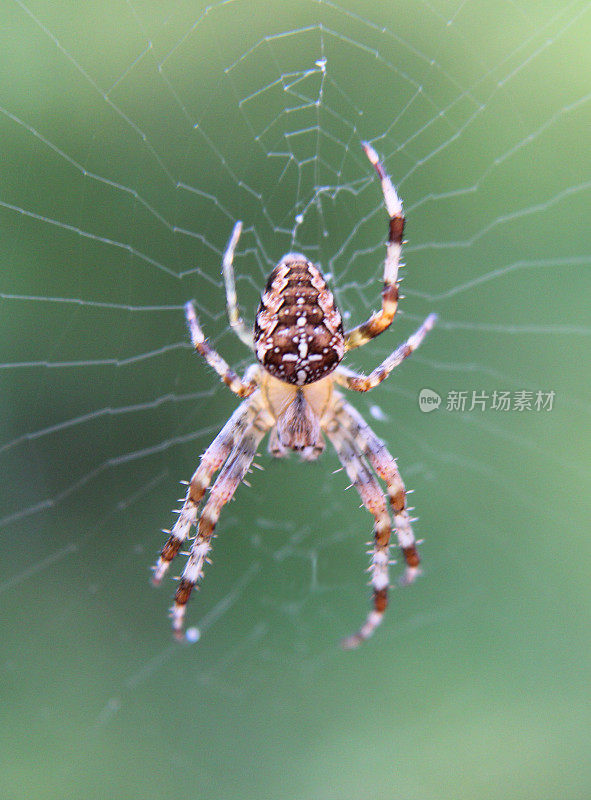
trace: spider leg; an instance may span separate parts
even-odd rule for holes
[[[243,320],[240,316],[237,303],[237,298],[233,266],[233,260],[234,254],[242,229],[242,221],[237,221],[234,227],[223,257],[222,268],[225,285],[228,315],[231,327],[243,343],[252,350],[254,349],[252,331],[248,330]]]
[[[396,367],[419,346],[427,334],[433,327],[438,316],[433,313],[428,316],[420,327],[401,345],[395,350],[377,367],[367,376],[353,371],[340,365],[335,372],[335,379],[341,385],[356,391],[365,392],[374,388],[382,382],[390,373]]]
[[[353,484],[356,488],[365,506],[374,517],[374,541],[370,569],[373,592],[373,609],[368,615],[365,622],[357,632],[344,639],[341,644],[344,649],[353,649],[370,637],[381,622],[387,606],[389,580],[388,573],[391,524],[384,494],[363,456],[343,426],[334,417],[327,425],[326,432],[335,449],[340,460]]]
[[[398,542],[406,563],[406,571],[402,583],[411,584],[419,573],[420,558],[417,551],[416,542],[406,504],[406,490],[395,461],[382,440],[376,435],[357,410],[353,407],[341,396],[337,401],[335,416],[347,431],[358,449],[369,461],[374,470],[386,483],[390,503],[393,513]]]
[[[183,625],[186,606],[194,586],[202,579],[204,564],[211,549],[211,541],[218,518],[224,505],[229,502],[248,470],[255,456],[259,443],[272,423],[263,413],[256,418],[235,443],[228,459],[213,486],[199,517],[197,534],[192,544],[188,560],[181,577],[176,591],[174,604],[171,611],[175,636],[180,640],[183,636]]]
[[[167,571],[170,564],[189,535],[192,525],[196,523],[198,507],[213,476],[220,468],[229,455],[235,443],[243,434],[246,428],[252,421],[256,413],[258,405],[256,395],[242,403],[234,412],[228,421],[202,456],[199,465],[188,486],[185,499],[177,520],[171,531],[168,539],[162,549],[154,571],[152,580],[155,585],[159,585]]]
[[[247,397],[253,393],[258,385],[255,378],[259,371],[257,365],[253,365],[245,374],[243,380],[232,370],[226,362],[208,343],[199,325],[192,301],[185,304],[185,312],[193,346],[204,358],[207,362],[217,373],[226,385],[236,394],[241,397]]]
[[[374,148],[368,142],[363,142],[362,146],[368,158],[375,168],[380,179],[386,208],[390,219],[389,226],[389,233],[384,268],[384,287],[382,291],[382,307],[380,311],[375,313],[365,322],[345,334],[345,349],[349,350],[363,345],[381,333],[389,327],[396,313],[399,296],[397,283],[405,220],[401,201]]]

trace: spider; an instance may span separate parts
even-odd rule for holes
[[[186,605],[193,589],[202,578],[216,524],[223,506],[231,499],[250,467],[262,438],[270,431],[269,451],[273,457],[284,457],[290,449],[298,452],[304,460],[315,460],[324,451],[326,435],[374,521],[370,569],[374,605],[360,629],[342,641],[343,648],[351,649],[370,637],[382,620],[387,604],[391,518],[376,474],[385,482],[398,540],[406,565],[403,583],[411,583],[418,573],[420,562],[406,504],[406,491],[394,458],[364,420],[334,385],[364,393],[376,387],[419,345],[435,323],[436,315],[430,314],[416,332],[367,376],[340,365],[345,352],[364,345],[390,326],[398,306],[398,272],[405,219],[399,197],[374,148],[364,141],[361,145],[379,177],[389,218],[389,233],[385,260],[381,310],[348,332],[344,332],[341,316],[320,270],[301,253],[286,254],[270,274],[260,302],[253,331],[248,331],[238,311],[232,260],[243,225],[237,221],[222,260],[229,322],[238,337],[255,353],[258,362],[249,366],[241,379],[204,338],[192,302],[186,303],[185,312],[193,346],[234,393],[244,399],[203,455],[189,484],[182,508],[156,563],[153,580],[158,585],[195,524],[197,530],[177,589],[171,613],[174,635],[182,640]],[[216,471],[221,470],[200,513],[199,506]]]

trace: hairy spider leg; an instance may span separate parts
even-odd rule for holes
[[[242,379],[231,369],[227,363],[209,344],[205,338],[197,319],[196,313],[192,301],[185,304],[185,313],[190,332],[192,343],[195,349],[217,373],[230,390],[240,397],[247,397],[253,393],[258,385],[256,377],[260,369],[257,365],[251,365],[246,371]]]
[[[255,456],[259,443],[273,422],[265,410],[259,414],[236,442],[230,455],[213,486],[199,517],[197,534],[192,544],[188,560],[179,582],[175,596],[175,601],[171,611],[175,636],[179,639],[183,639],[183,627],[186,605],[193,589],[203,576],[204,564],[207,560],[215,527],[223,506],[230,501],[246,474]]]
[[[253,332],[247,328],[239,313],[238,307],[233,264],[234,255],[242,229],[242,221],[237,221],[234,226],[232,233],[223,256],[222,265],[222,270],[224,279],[227,303],[227,309],[230,325],[240,340],[250,349],[254,350],[253,337]]]
[[[326,432],[336,451],[338,456],[352,483],[356,488],[364,505],[374,517],[374,541],[370,569],[373,592],[373,608],[368,615],[365,622],[357,632],[346,638],[341,642],[343,649],[353,649],[370,637],[382,621],[387,606],[389,581],[388,569],[389,563],[389,547],[391,532],[391,523],[384,494],[361,452],[357,448],[345,429],[335,417],[326,425]]]
[[[167,571],[170,564],[179,551],[185,539],[189,537],[191,526],[196,523],[199,505],[214,475],[220,468],[229,455],[236,442],[244,433],[249,424],[251,424],[258,409],[257,396],[255,395],[241,403],[201,457],[200,463],[188,486],[185,499],[177,520],[171,531],[164,531],[170,534],[162,549],[154,571],[152,580],[155,585],[159,585]]]
[[[437,315],[433,313],[428,316],[420,327],[406,341],[395,350],[377,367],[367,376],[356,372],[339,364],[337,368],[335,377],[338,384],[355,391],[364,392],[371,390],[381,383],[391,372],[397,366],[417,349],[427,334],[433,327],[437,319]]]
[[[384,285],[382,292],[382,307],[380,311],[375,313],[365,322],[349,331],[345,335],[345,349],[349,350],[363,345],[380,334],[390,326],[397,310],[399,297],[398,282],[398,274],[403,238],[405,220],[402,203],[374,148],[368,142],[362,142],[362,146],[369,160],[375,168],[380,180],[386,208],[389,218],[389,229],[383,277]]]
[[[416,542],[406,504],[406,490],[397,467],[396,461],[387,449],[383,441],[377,436],[358,411],[339,395],[335,415],[351,437],[357,448],[367,459],[380,478],[385,481],[393,514],[398,543],[406,563],[405,577],[401,580],[405,584],[412,583],[419,573],[420,560],[417,550]]]

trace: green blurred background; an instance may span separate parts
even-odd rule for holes
[[[588,798],[591,794],[588,485],[588,410],[591,7],[587,2],[311,2],[107,2],[74,3],[8,0],[1,7],[0,338],[2,504],[1,509],[2,798],[214,798],[455,800],[461,798]],[[147,579],[180,487],[237,402],[188,347],[181,304],[194,296],[205,331],[232,365],[248,363],[244,347],[227,332],[219,260],[235,219],[246,223],[235,266],[244,316],[251,320],[266,273],[289,248],[305,251],[330,274],[339,303],[353,325],[377,306],[386,227],[379,186],[358,145],[371,139],[400,188],[408,218],[403,307],[393,329],[347,362],[370,370],[433,309],[441,320],[420,351],[374,393],[352,399],[396,455],[417,509],[425,575],[414,587],[393,590],[384,626],[364,648],[344,654],[336,643],[360,623],[368,607],[365,548],[372,525],[331,452],[312,465],[260,456],[261,466],[221,517],[212,565],[187,615],[202,637],[186,647],[173,642],[166,614],[175,584],[153,591]],[[448,392],[555,391],[552,411],[446,411]],[[421,414],[416,396],[426,386],[444,397],[439,411]]]

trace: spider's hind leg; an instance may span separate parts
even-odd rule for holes
[[[242,222],[238,221],[234,226],[232,233],[224,254],[222,264],[222,268],[225,286],[227,303],[227,308],[230,325],[240,340],[250,349],[254,350],[252,330],[248,330],[244,322],[239,313],[238,306],[233,265],[234,254],[242,229]]]
[[[340,364],[335,371],[335,380],[341,385],[349,389],[361,392],[369,391],[379,385],[392,371],[396,367],[417,349],[424,339],[428,332],[432,330],[437,318],[436,313],[431,313],[417,330],[402,344],[395,350],[377,367],[368,375],[360,374]]]
[[[387,329],[391,323],[397,311],[399,297],[398,284],[398,272],[403,241],[403,236],[405,220],[402,203],[374,148],[368,142],[363,142],[362,146],[369,160],[376,170],[381,183],[384,202],[389,218],[388,241],[384,265],[382,299],[382,307],[379,312],[374,313],[367,321],[347,332],[345,336],[345,348],[349,350],[363,345]]]
[[[224,359],[209,345],[199,324],[193,303],[190,301],[185,304],[185,314],[190,333],[192,343],[194,348],[217,373],[222,380],[231,390],[241,398],[245,398],[253,394],[258,385],[257,380],[259,369],[256,364],[249,368],[242,379],[232,370]]]

